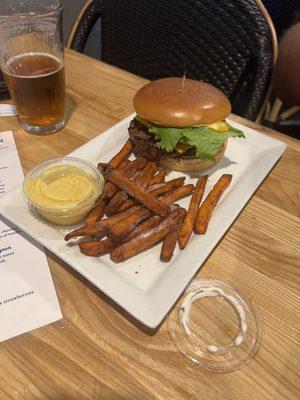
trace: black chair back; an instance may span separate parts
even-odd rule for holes
[[[274,59],[272,37],[269,27],[263,14],[255,0],[170,0],[166,1],[156,0],[95,0],[86,9],[76,30],[70,47],[82,53],[88,36],[96,20],[101,17],[102,31],[102,60],[106,62],[151,80],[169,76],[181,76],[186,68],[188,78],[200,79],[213,84],[224,92],[231,100],[234,112],[253,120],[257,116],[264,101],[270,82]]]
[[[9,99],[10,97],[7,86],[2,73],[0,69],[0,100],[2,100]]]
[[[262,0],[272,19],[276,29],[278,36],[281,36],[290,26],[292,24],[299,20],[300,14],[300,0]]]

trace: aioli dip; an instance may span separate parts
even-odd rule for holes
[[[49,221],[59,225],[69,225],[77,223],[83,220],[87,214],[100,198],[103,190],[104,182],[103,176],[100,173],[94,166],[82,160],[71,158],[62,158],[48,161],[32,170],[25,178],[23,188],[25,198],[32,209],[40,214]]]

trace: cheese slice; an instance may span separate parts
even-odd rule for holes
[[[208,125],[201,125],[203,126],[207,126],[212,129],[218,132],[226,132],[230,129],[229,128],[228,124],[224,121],[219,121]],[[150,122],[137,115],[134,118],[144,125],[147,126],[151,123]],[[200,124],[199,126],[201,126]],[[190,145],[189,147],[191,147]]]
[[[190,146],[189,144],[182,143],[180,142],[178,143],[177,143],[174,149],[175,150],[180,154],[181,154],[192,148],[194,146]]]
[[[219,121],[212,124],[208,125],[208,127],[218,132],[226,132],[230,129],[229,128],[228,124],[224,121]]]

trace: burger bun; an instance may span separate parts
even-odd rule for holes
[[[217,154],[214,160],[204,159],[193,157],[174,157],[164,158],[159,160],[159,164],[163,167],[168,169],[182,172],[197,171],[206,169],[210,168],[220,161],[224,154],[226,147],[227,142],[225,142],[223,146],[219,149]]]
[[[170,77],[151,82],[140,89],[136,94],[133,100],[133,105],[137,115],[147,120],[162,126],[171,127],[189,127],[209,124],[223,120],[231,113],[231,105],[228,99],[220,90],[209,84],[202,81],[198,81],[180,77]]]

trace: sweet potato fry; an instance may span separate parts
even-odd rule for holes
[[[115,242],[120,242],[129,235],[129,233],[133,231],[138,224],[146,219],[151,215],[151,211],[148,209],[143,207],[132,214],[117,222],[111,227],[108,234],[108,238]]]
[[[118,190],[118,188],[114,184],[110,182],[106,182],[104,187],[104,191],[103,198],[105,200],[109,200]]]
[[[121,161],[117,168],[120,169],[124,168],[124,167],[130,163],[131,163],[131,161],[126,159],[125,159]]]
[[[169,207],[165,204],[145,190],[138,185],[137,185],[126,176],[123,171],[111,168],[112,167],[108,166],[102,170],[104,174],[108,180],[127,192],[127,193],[135,198],[153,212],[162,216],[167,216],[169,213]]]
[[[118,232],[116,235],[120,232],[122,225],[122,232],[119,237],[124,238],[141,222],[152,214],[141,205],[136,205],[136,206],[120,212],[108,218],[98,221],[93,224],[84,226],[71,232],[64,237],[66,241],[72,238],[80,237],[84,236],[95,237],[102,234],[106,234],[114,225],[118,225],[114,229]],[[193,192],[194,186],[191,184],[174,189],[172,192],[160,197],[160,198],[165,204],[169,205],[184,197],[189,196]],[[121,223],[122,219],[133,214],[129,221],[124,221],[118,227],[119,222]],[[139,213],[141,209],[143,212]]]
[[[174,189],[183,185],[185,178],[186,177],[181,177],[170,180],[164,183],[158,184],[148,188],[149,193],[153,194],[155,196],[159,196],[167,193],[172,191]],[[125,210],[132,207],[139,203],[134,199],[132,198],[127,200],[124,204],[122,204],[118,210],[118,212]]]
[[[132,177],[135,173],[140,172],[143,170],[146,165],[147,165],[148,161],[145,157],[138,157],[135,159],[131,161],[129,160],[121,167],[116,169],[120,170],[125,173],[128,177]]]
[[[116,247],[116,243],[111,240],[112,239],[107,238],[99,241],[83,242],[79,243],[80,251],[84,254],[90,256],[101,256],[108,253],[115,247]],[[140,223],[124,240],[124,242],[128,241],[139,235],[144,232],[153,227],[158,225],[163,219],[163,218],[157,215],[155,215]]]
[[[102,199],[89,213],[85,220],[86,224],[86,225],[90,225],[101,219],[104,215],[105,211],[105,206],[106,204],[104,200]]]
[[[166,174],[166,170],[162,168],[160,168],[157,173],[157,174],[153,176],[149,183],[149,187],[160,183],[164,181]]]
[[[151,162],[146,165],[142,171],[137,171],[130,179],[142,187],[146,188],[148,185],[153,175],[157,169],[157,162]],[[107,205],[106,210],[106,215],[111,215],[115,213],[120,211],[121,206],[128,200],[128,194],[124,191],[120,190],[113,196]]]
[[[181,250],[185,248],[191,235],[193,231],[198,212],[200,202],[201,202],[204,193],[205,187],[208,177],[207,175],[198,179],[194,192],[191,199],[188,211],[181,226],[178,237],[178,242]]]
[[[131,198],[128,199],[122,204],[119,207],[117,212],[119,212],[125,210],[134,206],[138,204],[139,204],[135,199]],[[114,210],[113,211],[112,209],[111,214],[114,214]]]
[[[125,159],[121,161],[117,168],[118,169],[124,169],[125,167],[126,166],[130,166],[128,165],[132,163],[133,162],[127,159]],[[97,166],[97,167],[101,172],[102,170],[107,164],[108,163],[100,162],[99,162]]]
[[[130,176],[131,181],[132,180],[135,181],[139,176],[143,174],[143,170],[145,169],[141,169],[136,171]]]
[[[169,262],[171,259],[173,255],[176,245],[179,232],[181,225],[186,214],[186,210],[184,208],[180,208],[178,212],[181,218],[178,221],[178,223],[175,229],[171,232],[170,232],[164,237],[162,246],[161,250],[160,259],[163,262]]]
[[[156,225],[164,219],[161,216],[155,215],[149,218],[149,210],[145,209],[141,209],[132,214],[121,223],[116,223],[117,227],[114,224],[109,234],[110,238],[120,241],[126,241],[130,240],[134,237],[148,229]],[[171,212],[172,211],[180,207],[176,204],[170,207]]]
[[[183,185],[185,180],[185,177],[178,177],[180,178],[175,178],[171,180],[164,183],[158,184],[154,186],[148,188],[149,193],[150,193],[156,196],[160,196],[165,194]]]
[[[80,228],[74,230],[70,232],[65,236],[65,240],[67,241],[72,238],[75,238],[85,236],[94,237],[102,234],[107,232],[116,222],[144,207],[140,206],[135,206],[130,209],[123,211],[108,218],[98,221],[93,224],[84,226]]]
[[[142,174],[138,177],[137,178],[135,182],[136,183],[145,188],[148,187],[149,184],[153,176],[157,170],[158,166],[158,165],[156,161],[151,161],[153,162],[150,162],[145,166]]]
[[[133,162],[128,162],[121,170],[129,177],[131,177],[135,172],[140,170],[144,168],[147,163],[147,162],[146,158],[142,157],[138,157],[138,158],[132,161]],[[106,182],[105,185],[104,189],[104,193],[103,197],[105,201],[111,199],[114,194],[118,191],[118,187],[111,182]],[[102,169],[108,164],[99,163],[98,167],[102,172]]]
[[[131,140],[129,138],[127,141],[119,152],[109,161],[109,165],[114,168],[117,168],[120,163],[131,154],[133,148],[133,144]]]
[[[124,239],[124,241],[128,241],[142,233],[155,226],[159,224],[163,219],[164,218],[158,215],[154,215],[149,218],[138,224],[134,230]]]
[[[201,205],[198,212],[197,218],[195,223],[194,230],[196,234],[203,234],[206,232],[212,213],[218,202],[223,193],[229,185],[232,179],[232,175],[228,174],[221,175],[221,177],[207,196]]]
[[[175,229],[179,222],[181,217],[178,210],[174,210],[158,225],[139,235],[127,242],[113,249],[110,254],[110,258],[116,263],[124,261],[131,257],[136,255],[148,249],[162,240],[167,234]]]
[[[116,186],[109,182],[106,182],[104,188],[104,197],[100,203],[95,207],[91,211],[86,220],[87,224],[90,224],[95,222],[103,217],[105,210],[105,205],[106,203],[104,199],[110,198],[111,194],[117,190]],[[140,167],[143,168],[145,163],[147,162],[146,159],[141,157],[137,159],[132,162],[128,160],[122,160],[118,166],[119,169],[123,169],[126,172],[130,174],[132,169],[133,170]],[[102,164],[98,163],[98,168]]]
[[[119,212],[125,210],[134,206],[138,204],[139,204],[138,201],[133,198],[129,198],[128,200],[119,207],[117,212]],[[112,213],[110,214],[114,214],[114,210],[110,212]]]
[[[113,246],[113,242],[107,239],[104,239],[104,240],[88,242],[81,242],[79,245],[81,253],[82,253],[89,256],[101,256],[108,253],[112,250]]]
[[[168,193],[164,195],[159,197],[160,200],[169,205],[185,197],[189,196],[193,193],[194,189],[194,185],[193,184],[189,184],[184,186],[179,187]]]
[[[128,196],[126,192],[122,190],[118,190],[112,198],[111,198],[106,207],[106,213],[107,215],[111,215],[117,213],[119,210],[121,205],[127,201],[128,200]]]
[[[79,245],[82,253],[91,256],[101,256],[108,253],[115,247],[116,247],[116,243],[111,240],[110,238],[99,241],[85,242],[80,243]],[[124,242],[128,241],[141,234],[151,228],[158,225],[163,219],[163,217],[155,215],[140,223],[124,240]],[[180,207],[177,205],[170,206],[172,211]]]
[[[120,221],[117,222],[110,228],[108,236],[114,241],[121,241],[130,234],[131,231],[141,222],[146,219],[151,215],[151,210],[144,208],[142,208],[127,216]],[[159,198],[164,204],[169,205],[184,197],[189,196],[193,191],[195,187],[191,184],[185,186],[174,189],[173,191]],[[131,210],[132,208],[128,209]],[[126,210],[122,211],[125,212]]]

